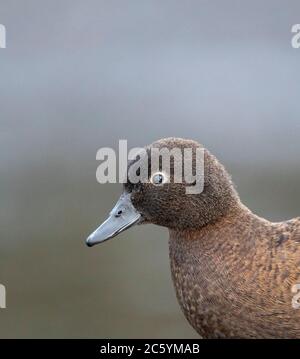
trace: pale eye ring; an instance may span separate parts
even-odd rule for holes
[[[161,185],[165,183],[167,179],[166,175],[165,174],[161,172],[156,172],[158,173],[154,173],[151,178],[151,183],[155,185]]]

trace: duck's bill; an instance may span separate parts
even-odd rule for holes
[[[92,246],[96,244],[101,243],[116,236],[117,235],[140,221],[141,217],[140,213],[133,207],[129,193],[123,193],[120,198],[110,213],[110,214],[106,221],[104,222],[87,238],[86,243],[88,246]]]

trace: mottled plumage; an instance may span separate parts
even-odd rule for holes
[[[295,309],[292,305],[293,296],[292,287],[296,284],[300,284],[300,217],[285,222],[273,223],[258,217],[242,204],[229,176],[225,169],[209,151],[205,149],[204,174],[204,190],[201,194],[189,195],[185,193],[185,184],[167,183],[161,186],[155,186],[151,183],[125,184],[125,192],[130,194],[131,201],[134,207],[141,215],[140,223],[152,223],[167,227],[170,233],[169,244],[172,277],[179,303],[187,319],[197,332],[204,338],[300,338],[300,309]],[[170,148],[200,147],[197,142],[174,138],[160,140],[147,147]]]
[[[205,338],[300,338],[300,309],[292,308],[292,299],[294,295],[291,290],[296,283],[300,283],[300,218],[281,223],[271,223],[254,215],[242,205],[215,222],[197,231],[182,231],[170,230],[170,255],[172,276],[178,300],[187,319],[199,334]]]

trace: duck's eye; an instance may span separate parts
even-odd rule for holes
[[[164,183],[165,183],[166,179],[165,175],[162,173],[156,173],[152,176],[151,181],[154,185],[160,185]]]

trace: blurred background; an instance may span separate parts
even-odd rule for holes
[[[7,288],[7,309],[0,309],[0,338],[198,338],[181,313],[172,287],[168,257],[168,230],[150,225],[133,228],[111,241],[91,249],[85,246],[85,237],[104,220],[121,191],[121,185],[101,185],[96,182],[96,151],[103,146],[118,148],[118,139],[128,139],[128,147],[143,146],[159,138],[173,136],[192,138],[204,144],[224,163],[233,177],[244,203],[256,213],[273,220],[281,220],[300,215],[299,166],[300,142],[300,51],[291,47],[292,25],[300,22],[300,0],[237,1],[193,0],[186,1],[96,0],[0,0],[0,23],[7,27],[7,49],[0,49],[0,281]]]

